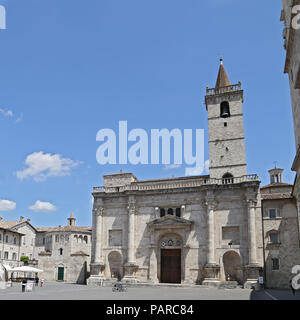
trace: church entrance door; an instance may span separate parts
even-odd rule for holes
[[[161,249],[161,283],[181,283],[181,249]]]

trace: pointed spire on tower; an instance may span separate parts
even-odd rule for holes
[[[219,88],[229,86],[232,84],[230,82],[227,74],[223,64],[223,60],[221,57],[220,62],[220,66],[217,80],[215,88]]]

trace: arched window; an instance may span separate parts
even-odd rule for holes
[[[171,208],[169,208],[167,213],[169,214],[167,215],[173,215],[173,209]]]
[[[63,249],[61,247],[59,250],[59,254],[62,255],[63,253]]]
[[[220,108],[220,117],[225,118],[231,117],[230,116],[230,107],[228,102],[226,101],[225,101],[221,103]]]
[[[87,244],[88,240],[87,236],[84,236],[83,240],[85,241],[83,242]]]
[[[224,174],[222,178],[223,180],[223,184],[232,184],[234,182],[233,177],[233,175],[229,173],[225,173],[227,174]]]
[[[17,239],[15,237],[14,239],[14,243],[16,246],[17,242]]]
[[[160,217],[164,217],[165,215],[165,209],[160,209]]]
[[[181,217],[181,208],[176,208],[176,215],[177,217]]]

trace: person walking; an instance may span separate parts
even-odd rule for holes
[[[23,279],[22,282],[22,292],[25,292],[26,284],[27,284],[27,280],[25,279]]]
[[[264,280],[263,276],[259,276],[258,281],[260,289],[261,290],[265,289],[264,288]]]
[[[40,284],[41,288],[42,287],[44,283],[44,279],[41,279]]]
[[[37,276],[36,274],[35,281],[35,286],[38,286],[39,282],[38,274]]]

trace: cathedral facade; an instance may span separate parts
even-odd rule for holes
[[[209,138],[210,175],[178,178],[140,181],[131,173],[118,173],[104,176],[104,187],[94,187],[93,195],[94,199],[92,234],[91,271],[87,284],[93,284],[120,277],[126,282],[171,283],[191,283],[217,285],[224,282],[231,281],[251,287],[262,272],[264,260],[263,256],[261,204],[259,188],[260,182],[257,175],[247,175],[243,118],[243,91],[240,83],[231,85],[221,59],[219,73],[215,87],[207,90],[205,99],[208,116]]]

